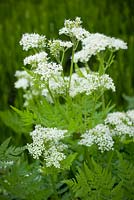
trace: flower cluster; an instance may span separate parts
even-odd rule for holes
[[[27,144],[27,149],[28,149],[30,154],[32,155],[34,159],[38,159],[42,156],[46,163],[47,168],[48,167],[53,166],[57,168],[60,168],[60,161],[66,158],[65,154],[63,152],[67,147],[68,146],[59,141],[65,137],[65,133],[67,133],[67,130],[60,130],[56,128],[47,128],[43,127],[40,125],[36,125],[35,128],[35,130],[30,133],[31,137],[32,137],[33,143],[29,144]]]
[[[51,40],[49,41],[49,45],[50,53],[55,57],[59,56],[61,50],[62,51],[66,51],[67,49],[72,47],[73,46],[72,42],[68,41],[63,41],[58,39],[56,40]]]
[[[15,83],[15,88],[23,88],[25,90],[29,87],[33,85],[32,77],[25,71],[16,71],[15,75],[17,78],[18,79]]]
[[[80,145],[84,145],[89,147],[94,144],[98,145],[98,149],[102,152],[112,150],[113,148],[114,141],[113,140],[109,129],[108,126],[101,124],[98,125],[94,128],[87,131],[82,136],[82,138],[79,143]]]
[[[39,95],[41,92],[34,87],[34,79],[30,74],[25,71],[16,71],[15,76],[16,76],[18,80],[16,81],[14,85],[15,85],[15,88],[21,88],[23,89],[25,93],[23,94],[24,100],[25,98],[24,104],[25,108],[28,104],[29,106],[29,100],[33,99],[33,97]]]
[[[128,110],[126,113],[128,118],[131,120],[133,125],[134,125],[134,110]]]
[[[63,69],[61,65],[53,62],[50,63],[44,62],[45,63],[41,62],[38,64],[38,66],[34,71],[35,74],[39,74],[41,76],[41,80],[43,80],[48,81],[50,77],[54,77],[53,76],[61,74],[61,73]]]
[[[20,41],[20,45],[24,46],[23,47],[23,50],[28,51],[29,49],[36,48],[44,48],[46,45],[46,37],[35,33],[30,34],[28,33],[24,34],[23,33],[22,39]]]
[[[117,135],[121,137],[125,137],[123,136],[128,135],[130,137],[134,137],[134,110],[131,110],[125,113],[126,112],[119,112],[109,113],[106,119],[105,120],[105,124],[109,125],[109,126],[111,129],[113,135]]]
[[[114,140],[115,136],[120,137],[122,142],[122,138],[123,140],[125,135],[126,137],[127,135],[131,138],[134,138],[134,110],[130,110],[125,113],[126,112],[119,112],[109,113],[103,124],[99,124],[95,127],[86,131],[81,137],[83,138],[79,141],[80,146],[81,145],[87,146],[89,147],[95,144],[97,145],[99,150],[102,152],[106,151],[113,150]]]
[[[84,28],[83,29],[81,25],[82,23],[81,19],[78,17],[77,16],[75,20],[65,20],[64,25],[64,27],[63,28],[59,30],[59,34],[62,35],[60,34],[64,34],[71,37],[71,38],[75,37],[76,39],[80,41],[84,39],[86,36],[87,38],[89,34],[88,30],[87,32]]]
[[[35,65],[35,66],[39,63],[41,63],[46,62],[48,58],[47,57],[47,53],[43,51],[39,53],[37,53],[34,55],[29,56],[24,59],[24,65],[28,65],[27,64],[31,65]]]
[[[106,74],[101,76],[97,73],[93,72],[88,74],[87,74],[83,77],[79,76],[77,73],[73,73],[72,76],[71,80],[70,89],[69,93],[71,97],[75,97],[77,94],[84,93],[87,95],[93,94],[91,93],[100,89],[107,90],[112,89],[112,91],[115,91],[115,87],[112,79],[107,75]]]
[[[127,49],[127,44],[123,41],[119,39],[117,39],[113,37],[109,37],[99,33],[94,33],[96,34],[89,34],[88,37],[84,38],[82,41],[82,49],[79,51],[75,53],[74,58],[74,62],[77,63],[78,61],[83,62],[87,62],[89,60],[91,56],[95,55],[101,51],[103,51],[107,48],[115,50],[123,49]]]

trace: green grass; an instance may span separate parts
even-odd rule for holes
[[[128,43],[128,51],[120,51],[117,56],[116,61],[113,66],[109,71],[110,74],[114,80],[117,87],[117,92],[111,97],[115,101],[119,108],[124,106],[124,101],[121,94],[125,94],[129,96],[134,96],[134,55],[133,57],[134,51],[133,47],[134,45],[134,37],[133,32],[134,22],[133,7],[132,0],[128,0],[124,1],[120,0],[116,1],[110,0],[109,1],[105,0],[102,1],[98,0],[50,0],[14,0],[1,0],[0,3],[0,92],[1,96],[0,103],[0,110],[7,109],[11,105],[15,105],[20,106],[22,101],[22,97],[14,88],[14,83],[15,79],[14,74],[17,69],[21,69],[23,66],[23,59],[25,54],[19,45],[19,41],[23,33],[28,32],[34,32],[44,34],[50,38],[58,36],[58,29],[63,26],[64,19],[73,18],[79,16],[82,18],[84,27],[91,32],[98,32],[123,39]]]

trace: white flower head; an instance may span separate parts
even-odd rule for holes
[[[129,116],[129,118],[132,122],[134,125],[134,108],[133,110],[129,110],[126,112],[127,116],[128,118]]]
[[[37,64],[41,62],[42,64],[42,62],[46,62],[48,59],[47,57],[47,53],[43,51],[39,53],[37,53],[34,55],[29,56],[24,59],[24,65],[30,64],[31,65]]]
[[[92,129],[87,130],[82,136],[82,138],[79,142],[80,145],[88,146],[89,147],[93,145],[94,144],[96,144],[97,145],[99,150],[102,152],[106,151],[113,150],[113,146],[114,142],[111,136],[110,129],[109,130],[108,126],[102,124],[98,124],[97,126]]]
[[[46,46],[46,38],[45,36],[34,33],[30,34],[28,33],[24,33],[26,34],[23,34],[21,39],[19,43],[23,46],[23,50],[27,51],[32,48],[42,48]]]
[[[127,48],[127,43],[120,39],[117,39],[113,37],[111,39],[111,44],[109,44],[109,48],[114,48],[116,50],[123,49],[127,49],[128,47]]]
[[[61,35],[62,34],[69,35],[67,36],[78,38],[76,39],[81,40],[85,38],[86,36],[87,38],[89,34],[88,30],[87,32],[84,28],[83,29],[81,25],[82,23],[81,19],[78,17],[77,16],[75,20],[65,20],[64,25],[64,27],[63,28],[59,30],[59,34]]]
[[[67,50],[67,49],[72,47],[73,46],[72,42],[68,41],[63,41],[58,39],[56,40],[50,40],[48,44],[50,49],[50,53],[54,56],[56,57],[59,56],[61,51],[63,51]]]
[[[77,63],[78,61],[83,62],[87,62],[90,58],[91,56],[95,55],[101,51],[103,51],[107,49],[108,48],[113,50],[126,49],[127,49],[127,44],[123,41],[119,39],[113,38],[115,37],[110,37],[106,36],[103,34],[97,33],[93,33],[95,34],[88,34],[87,37],[83,38],[82,43],[82,49],[79,51],[75,53],[74,58],[74,62]]]
[[[41,75],[41,79],[47,81],[48,81],[49,78],[56,75],[57,74],[61,74],[61,73],[63,69],[61,65],[59,64],[57,64],[53,62],[49,63],[39,63],[38,66],[34,71],[35,74],[37,74]]]
[[[75,20],[72,20],[68,19],[70,20],[65,20],[64,22],[64,26],[69,29],[71,29],[77,27],[81,27],[82,22],[80,17],[76,17]]]
[[[114,113],[110,113],[108,114],[106,119],[105,120],[105,124],[109,124],[113,125],[122,124],[122,121],[126,119],[126,116],[124,112],[112,112]]]
[[[16,71],[15,75],[17,78],[18,79],[15,83],[15,88],[19,89],[17,88],[23,88],[25,90],[34,83],[33,82],[33,81],[31,76],[25,71]]]
[[[77,73],[73,73],[71,79],[71,81],[69,93],[71,97],[75,97],[78,94],[85,93],[86,95],[90,95],[93,94],[91,93],[100,89],[108,90],[111,89],[113,91],[115,91],[115,87],[112,79],[106,74],[101,76],[97,73],[93,72],[88,74],[84,71],[84,77],[80,77]]]
[[[100,76],[100,85],[105,89],[109,90],[110,88],[114,93],[115,91],[115,86],[113,82],[113,79],[107,74],[103,74],[105,75]]]
[[[66,156],[63,152],[59,151],[58,146],[54,146],[54,145],[47,150],[49,151],[45,151],[43,157],[44,155],[44,159],[46,162],[46,166],[49,167],[53,166],[57,168],[60,168],[60,161],[64,160],[66,157]]]
[[[38,159],[42,156],[46,162],[46,166],[48,167],[53,166],[57,168],[60,168],[60,161],[61,161],[66,158],[65,154],[63,152],[67,147],[67,145],[65,145],[60,141],[65,137],[65,133],[67,133],[67,130],[60,130],[56,128],[47,128],[43,127],[40,125],[36,125],[35,128],[35,130],[30,133],[31,136],[33,140],[33,143],[29,144],[27,144],[27,148],[30,154],[32,155],[34,159]]]
[[[133,114],[132,116],[133,112],[131,111],[126,112],[128,113],[122,112],[117,112],[109,113],[106,119],[105,120],[105,124],[109,125],[110,129],[111,128],[113,136],[116,135],[121,137],[121,138],[125,136],[126,135],[128,135],[130,137],[134,137],[134,127]]]
[[[123,137],[124,135],[128,135],[130,137],[134,137],[134,126],[130,126],[124,123],[120,124],[117,124],[114,129],[113,131],[114,135],[117,135]]]

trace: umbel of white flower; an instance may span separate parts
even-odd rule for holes
[[[89,147],[94,144],[98,145],[98,149],[102,151],[101,152],[112,150],[113,148],[114,140],[113,142],[112,136],[111,134],[108,126],[101,124],[98,125],[94,128],[87,131],[82,135],[82,139],[80,140],[79,144],[87,146],[89,146]]]
[[[32,81],[32,77],[25,71],[16,71],[15,75],[18,79],[15,83],[15,88],[23,88],[25,90],[29,87],[33,85]]]
[[[36,125],[34,130],[30,133],[31,138],[32,136],[33,143],[29,144],[27,144],[27,148],[29,152],[33,157],[34,159],[38,159],[41,157],[43,158],[45,162],[47,167],[49,167],[53,166],[57,168],[60,168],[60,161],[61,161],[66,158],[66,154],[65,156],[64,151],[67,147],[67,145],[63,144],[60,140],[64,138],[66,133],[67,133],[67,130],[60,130],[56,128],[47,128],[43,127],[40,125]]]
[[[64,34],[72,38],[73,37],[75,37],[78,41],[82,41],[84,38],[88,37],[89,33],[89,32],[84,29],[84,27],[83,29],[81,25],[82,23],[81,19],[78,17],[77,16],[75,20],[65,20],[64,25],[64,27],[59,30],[59,35]]]
[[[130,138],[134,139],[134,110],[130,110],[125,113],[126,112],[117,112],[109,113],[104,121],[104,124],[99,124],[95,127],[86,131],[81,137],[83,138],[79,141],[80,146],[81,145],[83,145],[89,147],[95,144],[97,145],[99,150],[102,152],[106,151],[113,150],[114,146],[114,140],[117,136],[122,142],[126,139],[127,135]]]
[[[28,34],[29,33],[25,33],[24,35],[23,33],[22,39],[20,41],[20,45],[24,46],[23,47],[23,50],[27,51],[32,48],[42,48],[46,46],[46,38],[45,36],[34,33]]]
[[[127,49],[127,44],[123,41],[119,39],[113,38],[115,37],[110,37],[106,36],[103,34],[97,33],[93,34],[90,33],[87,37],[82,40],[82,49],[79,51],[75,53],[74,58],[74,62],[76,62],[77,64],[78,61],[83,62],[88,62],[88,61],[91,57],[91,56],[95,55],[101,51],[107,50],[106,49],[106,48],[110,49],[114,51],[121,49]]]

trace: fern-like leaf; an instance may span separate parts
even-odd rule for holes
[[[9,146],[9,145],[11,138],[9,138],[5,140],[0,146],[0,155],[1,161],[16,160],[17,156],[18,156],[24,151],[25,147],[19,147]]]
[[[121,200],[120,196],[121,191],[120,191],[121,186],[117,184],[117,186],[115,180],[112,176],[110,172],[109,173],[107,169],[104,169],[99,165],[92,159],[92,163],[94,167],[95,168],[91,169],[86,165],[88,164],[84,163],[83,169],[79,168],[77,173],[75,177],[71,180],[64,181],[66,182],[66,183],[71,189],[74,194],[75,197],[79,197],[83,200],[91,199],[89,200],[104,200],[108,199],[111,200],[115,199],[119,199]],[[116,197],[118,198],[113,198]]]

